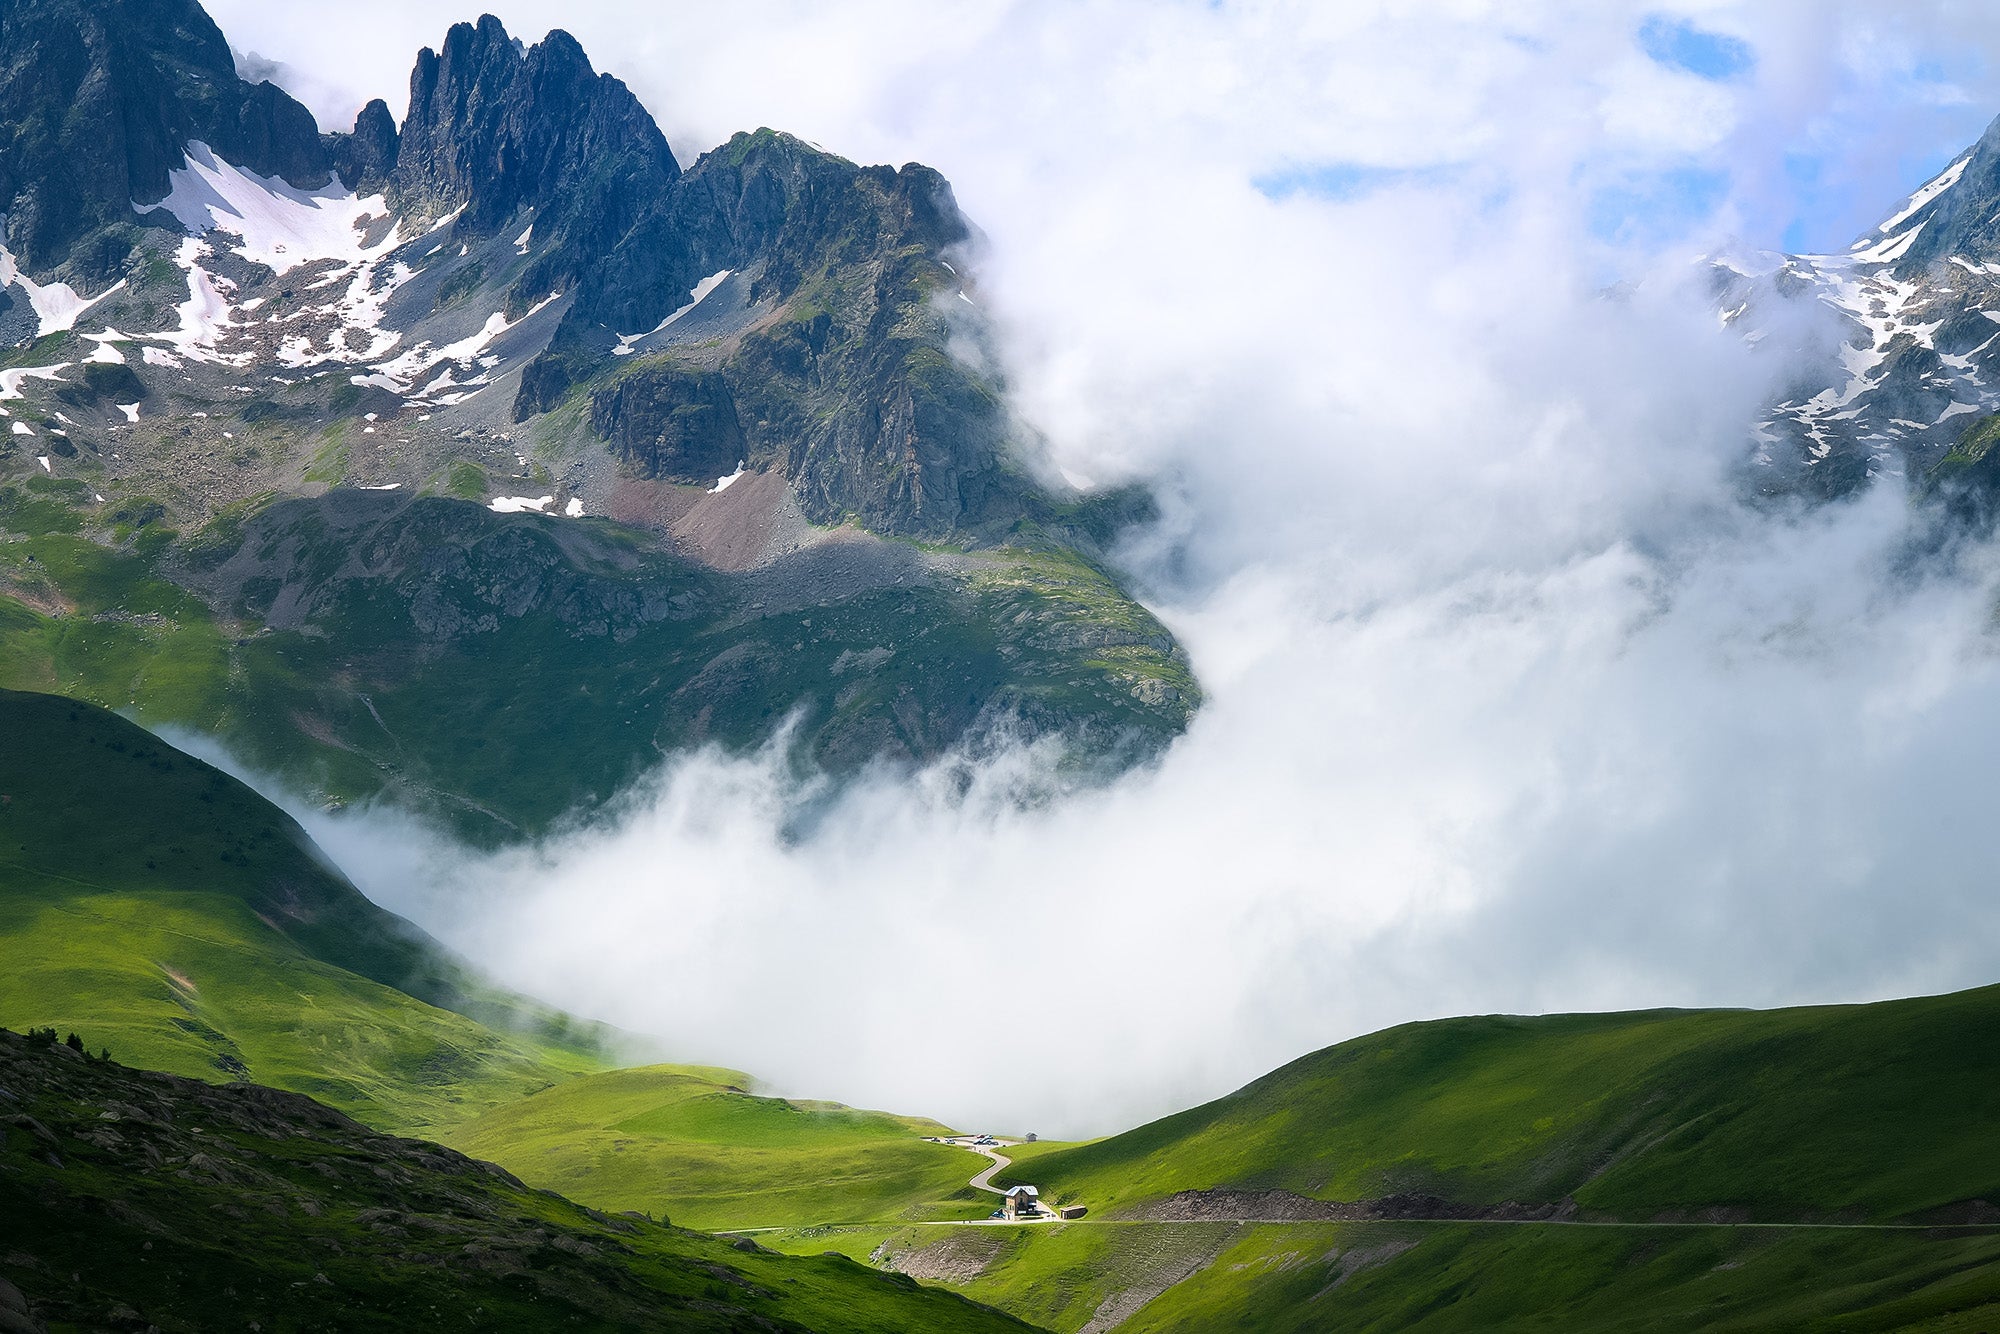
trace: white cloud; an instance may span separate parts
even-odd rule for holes
[[[714,7],[635,21],[633,8],[581,1],[502,8],[530,38],[558,18],[644,95],[682,149],[775,123],[860,160],[933,161],[992,238],[981,276],[1022,405],[1072,472],[1158,481],[1171,521],[1130,563],[1194,655],[1212,702],[1159,771],[1027,812],[1001,799],[1036,761],[1015,753],[983,767],[964,801],[940,781],[870,784],[791,837],[789,784],[769,761],[679,760],[616,823],[493,860],[467,859],[384,817],[313,823],[368,887],[527,988],[807,1092],[1050,1133],[1100,1130],[1213,1093],[1308,1049],[1385,1023],[1454,1011],[1851,998],[1987,981],[2000,972],[2000,913],[1989,894],[1981,777],[2000,740],[1986,570],[1899,574],[1908,516],[1895,495],[1796,520],[1742,509],[1732,487],[1749,411],[1784,368],[1719,332],[1684,266],[1709,230],[1670,235],[1661,253],[1608,252],[1587,225],[1601,183],[1694,160],[1740,182],[1716,227],[1783,213],[1757,197],[1793,144],[1860,121],[1856,88],[1892,91],[1837,160],[1885,212],[1913,183],[1883,146],[1924,126],[1944,8],[1903,12],[1904,83],[1866,69],[1868,8],[1791,4],[1686,9],[1756,47],[1755,75],[1719,90],[1635,59],[1636,12],[1564,5],[906,5]],[[363,2],[342,26],[230,2],[216,9],[236,40],[305,65],[305,25],[364,93],[390,79],[378,51],[437,39],[452,10]],[[1395,182],[1348,203],[1258,193],[1261,172],[1324,161],[1454,170]],[[1607,268],[1644,281],[1625,299],[1599,296]],[[1956,49],[1989,49],[1993,25],[1967,20]],[[1032,959],[1037,985],[1007,986],[1003,960]]]

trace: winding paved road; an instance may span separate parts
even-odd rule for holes
[[[992,1159],[992,1164],[970,1179],[969,1185],[973,1188],[1004,1196],[1005,1192],[991,1184],[991,1179],[999,1171],[1010,1165],[1012,1160],[1000,1154],[997,1149],[968,1144],[959,1145]]]
[[[1001,1170],[1011,1165],[1012,1160],[998,1152],[999,1148],[1010,1147],[1018,1141],[996,1141],[990,1146],[975,1143],[963,1138],[949,1138],[939,1142],[955,1147],[963,1148],[982,1155],[992,1160],[990,1165],[969,1180],[969,1185],[973,1188],[1005,1197],[1006,1192],[992,1184],[992,1178]],[[1044,1207],[1037,1213],[1024,1218],[967,1220],[979,1224],[1008,1226],[1059,1221],[1058,1211]]]

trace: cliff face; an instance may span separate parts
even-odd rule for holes
[[[663,478],[704,484],[727,473],[744,457],[745,438],[728,380],[717,373],[658,366],[624,377],[592,397],[591,425],[609,441],[614,450],[647,478]]]
[[[201,141],[238,166],[306,188],[326,183],[330,161],[311,114],[278,87],[239,80],[226,40],[195,0],[0,0],[0,209],[6,213],[6,243],[27,271],[45,273],[64,266],[87,282],[113,272],[130,247],[134,205],[163,197],[190,141]]]
[[[491,15],[451,28],[440,52],[421,51],[410,81],[410,102],[390,178],[395,200],[406,212],[437,217],[462,207],[461,226],[482,233],[525,219],[541,236],[537,261],[523,279],[525,289],[546,289],[584,277],[587,267],[609,252],[670,193],[680,169],[665,139],[644,108],[620,80],[594,72],[580,45],[566,31],[554,30],[539,44],[523,50]]]
[[[765,129],[738,137],[701,159],[681,178],[670,206],[656,221],[698,247],[699,266],[744,275],[726,294],[759,317],[723,341],[668,339],[639,366],[591,392],[592,424],[630,458],[648,456],[635,442],[679,433],[671,417],[688,403],[663,389],[719,374],[729,395],[710,394],[720,439],[740,439],[751,461],[783,469],[806,518],[822,524],[854,520],[875,531],[936,536],[1012,522],[1026,512],[1027,484],[1006,466],[1009,420],[998,384],[969,368],[952,344],[979,342],[978,313],[959,293],[958,276],[944,256],[971,236],[945,181],[928,167],[861,167]],[[555,380],[526,383],[516,414],[529,416],[592,375],[590,314],[581,304],[545,361]]]

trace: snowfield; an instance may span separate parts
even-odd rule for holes
[[[15,286],[24,291],[38,320],[37,337],[72,329],[77,319],[100,301],[124,287],[123,279],[95,297],[85,298],[67,284],[57,283],[45,286],[37,284],[20,271],[14,256],[4,245],[0,245],[0,287]]]
[[[185,147],[185,166],[170,173],[170,194],[153,205],[134,203],[135,210],[166,209],[192,234],[200,236],[216,231],[236,234],[241,243],[228,248],[244,258],[267,266],[280,276],[304,264],[324,260],[360,263],[400,245],[399,229],[393,228],[372,246],[364,241],[364,232],[372,223],[389,217],[387,203],[381,195],[359,198],[336,183],[317,191],[303,191],[278,178],[265,178],[242,170],[216,156],[206,144],[194,140]]]

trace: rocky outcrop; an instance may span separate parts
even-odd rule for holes
[[[932,257],[972,235],[944,178],[928,167],[912,163],[899,170],[884,166],[861,167],[769,128],[737,135],[690,167],[674,212],[681,229],[707,242],[706,258],[740,265],[755,257],[765,261],[762,296],[784,299],[823,270],[874,260],[911,246]]]
[[[6,214],[6,242],[28,272],[46,274],[62,267],[86,282],[107,277],[121,265],[131,242],[117,235],[133,221],[133,201],[157,201],[169,191],[168,173],[183,163],[185,144],[198,139],[238,166],[306,188],[326,184],[331,162],[310,113],[277,86],[238,79],[227,41],[195,0],[0,0],[0,210]]]
[[[943,254],[971,236],[946,183],[927,167],[858,167],[786,136],[766,130],[737,137],[690,168],[681,188],[710,208],[737,264],[760,264],[752,297],[783,304],[786,316],[749,334],[725,369],[741,405],[751,450],[781,460],[807,518],[824,524],[854,519],[877,531],[938,535],[1017,517],[1022,486],[1007,470],[1004,457],[1011,427],[996,381],[975,373],[951,346],[955,337],[976,343],[976,321],[968,312],[957,330],[941,310],[958,284]]]
[[[591,295],[616,289],[597,268],[668,196],[681,171],[662,133],[626,85],[607,74],[597,74],[576,39],[558,28],[536,46],[521,48],[490,14],[475,24],[454,25],[439,51],[422,50],[412,75],[410,101],[391,175],[395,199],[404,210],[437,217],[461,207],[460,226],[481,233],[525,220],[532,228],[534,259],[515,288],[523,296],[574,285]],[[659,276],[692,286],[692,263],[675,264],[669,253]]]
[[[751,303],[774,313],[704,366],[724,377],[748,454],[782,468],[807,519],[828,525],[854,520],[878,532],[935,536],[1010,523],[1022,516],[1027,485],[1006,463],[1011,423],[996,379],[972,370],[953,344],[978,345],[979,322],[969,305],[944,313],[958,281],[943,255],[971,236],[945,181],[928,167],[860,167],[772,130],[737,136],[690,167],[658,212],[606,261],[630,312],[624,325],[604,323],[605,300],[581,299],[548,350],[524,375],[515,410],[520,418],[554,407],[574,385],[600,373],[611,331],[649,326],[684,300],[683,289],[663,290],[659,256],[688,254],[696,271],[743,271]],[[592,424],[650,476],[666,475],[626,429],[635,390],[624,376],[593,395]],[[686,384],[692,369],[664,369],[667,384]]]
[[[336,170],[345,186],[359,193],[367,193],[386,186],[397,162],[400,140],[399,131],[385,102],[378,98],[370,101],[359,113],[352,133],[324,136]]]
[[[592,398],[592,425],[642,476],[705,483],[726,474],[745,456],[745,439],[728,379],[717,373],[663,365],[643,368],[619,378]]]

